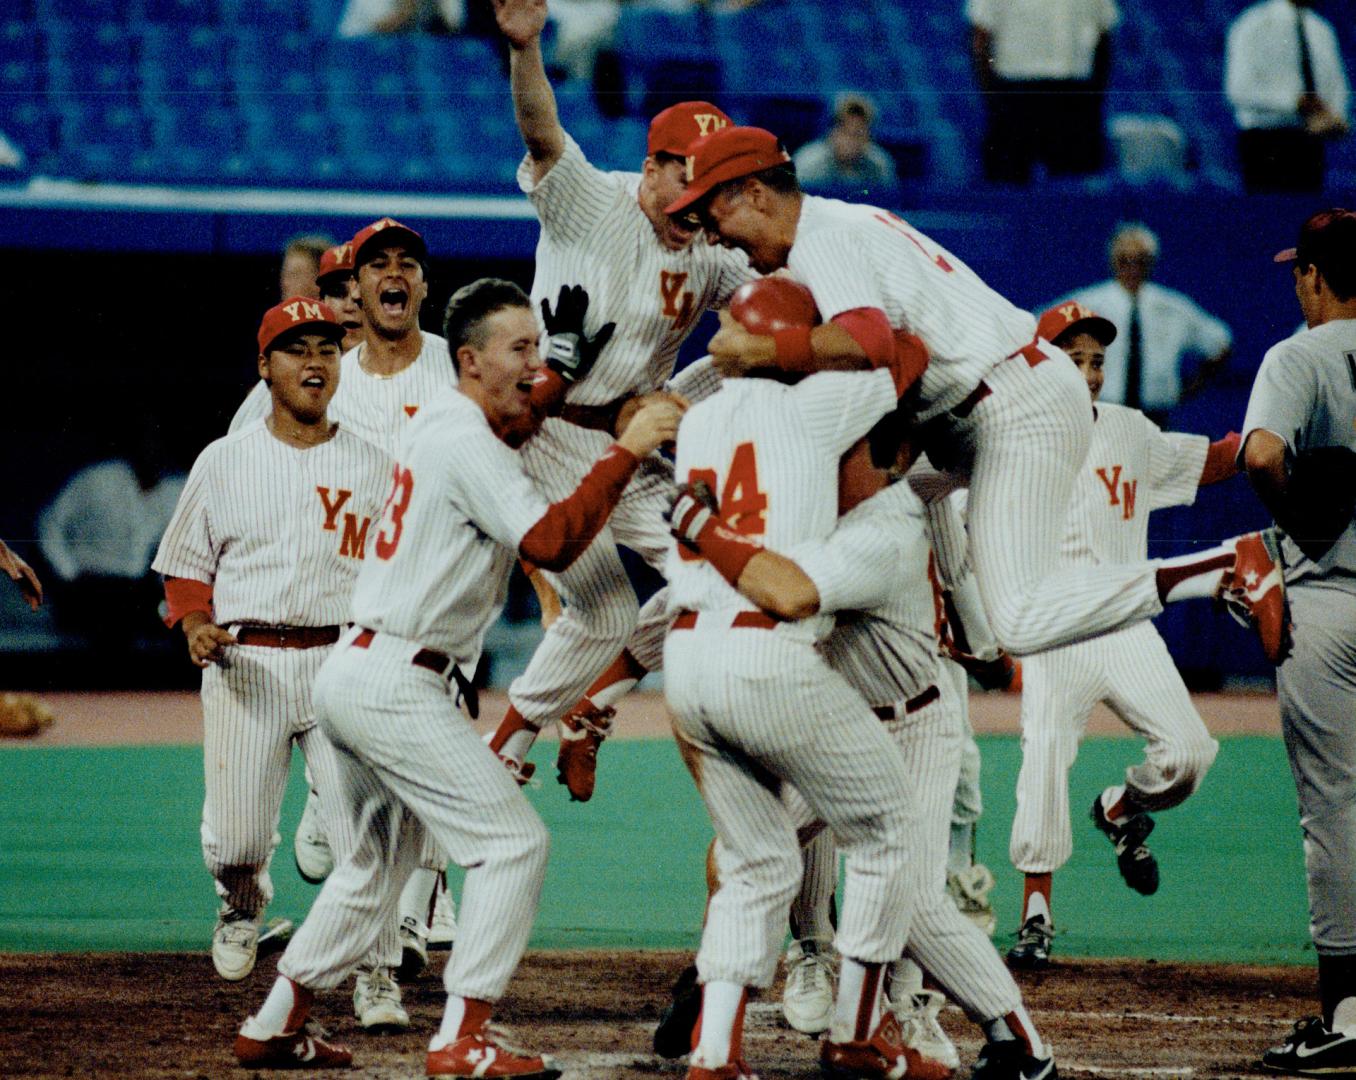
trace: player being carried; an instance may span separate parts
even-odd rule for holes
[[[640,173],[605,172],[593,166],[562,126],[542,58],[540,36],[548,14],[546,0],[494,0],[499,26],[510,47],[510,81],[516,119],[528,151],[517,176],[541,222],[532,295],[535,302],[555,299],[563,285],[582,284],[589,292],[588,338],[610,321],[618,328],[593,371],[568,387],[560,416],[548,420],[523,452],[524,467],[548,498],[565,496],[612,437],[620,410],[629,400],[661,391],[671,376],[679,347],[707,308],[722,306],[740,284],[755,277],[742,254],[693,243],[698,230],[663,211],[684,189],[686,148],[697,136],[730,123],[723,111],[705,101],[683,102],[656,115],[651,124]],[[659,570],[670,542],[663,516],[672,500],[672,468],[656,454],[638,472],[597,543],[566,572],[553,578],[565,603],[524,673],[509,688],[510,707],[490,745],[518,772],[540,727],[571,713],[562,730],[561,773],[577,798],[592,794],[592,757],[609,721],[606,709],[572,709],[635,634],[643,668],[620,659],[620,685],[602,705],[622,695],[646,669],[657,666],[668,614],[662,593],[640,610],[616,548],[624,543]]]
[[[391,487],[352,606],[354,623],[317,682],[320,723],[347,752],[339,797],[360,837],[356,851],[338,864],[279,963],[279,976],[259,1011],[244,1022],[234,1053],[247,1068],[333,1068],[351,1063],[348,1049],[330,1044],[305,1026],[314,991],[334,987],[369,948],[396,904],[396,893],[420,860],[419,822],[459,865],[467,867],[459,941],[443,973],[448,999],[440,1030],[431,1043],[425,1069],[430,1076],[555,1078],[560,1073],[540,1057],[509,1049],[487,1026],[494,1002],[505,992],[531,932],[547,860],[548,832],[512,778],[458,710],[474,717],[478,707],[469,680],[482,651],[484,634],[502,607],[515,558],[558,571],[587,551],[645,456],[675,436],[681,410],[673,401],[656,401],[637,412],[616,443],[609,443],[573,492],[551,505],[535,490],[515,449],[531,432],[531,386],[541,370],[536,314],[523,290],[508,282],[485,278],[456,292],[449,303],[444,325],[460,374],[459,386],[421,408],[402,440]]]
[[[1067,861],[1072,851],[1068,775],[1093,706],[1101,701],[1146,741],[1144,761],[1126,769],[1125,783],[1104,789],[1092,803],[1092,820],[1115,846],[1121,875],[1132,889],[1148,896],[1159,887],[1158,863],[1144,842],[1155,824],[1149,813],[1175,807],[1195,792],[1218,751],[1153,623],[1144,621],[1108,634],[1026,657],[1023,662],[1022,709],[1022,755],[1010,848],[1013,865],[1026,876],[1018,942],[1006,955],[1014,968],[1039,968],[1048,965],[1054,924],[1051,906],[1051,875]],[[1090,567],[1145,559],[1149,514],[1155,509],[1193,503],[1200,486],[1229,478],[1237,472],[1238,434],[1232,433],[1212,444],[1207,436],[1163,432],[1139,410],[1099,402],[1106,348],[1117,334],[1113,323],[1072,301],[1048,309],[1039,320],[1039,335],[1067,352],[1088,384],[1095,418],[1088,454],[1075,482],[1061,553],[1069,564]]]
[[[895,356],[897,331],[915,334],[926,369],[905,414],[921,431],[930,458],[910,478],[929,499],[968,483],[969,528],[976,579],[997,641],[1018,657],[1084,639],[1152,617],[1169,601],[1222,595],[1255,620],[1268,656],[1282,649],[1285,604],[1275,550],[1262,534],[1248,534],[1204,552],[1179,558],[1073,568],[1062,565],[1059,547],[1073,486],[1092,431],[1086,384],[1066,356],[1037,336],[1035,319],[996,293],[959,259],[895,215],[881,209],[801,194],[789,157],[773,134],[758,128],[727,127],[693,143],[687,192],[667,208],[673,215],[697,214],[710,243],[739,248],[765,274],[784,267],[811,290],[825,324],[772,336],[750,334],[727,316],[709,348],[717,364],[732,371],[772,365],[799,370],[870,366]],[[849,334],[838,318],[851,313],[858,332]]]

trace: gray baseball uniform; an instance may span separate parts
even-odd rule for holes
[[[1283,731],[1299,798],[1311,914],[1311,934],[1320,955],[1356,956],[1356,796],[1351,779],[1356,773],[1356,744],[1351,721],[1356,712],[1356,524],[1350,523],[1335,545],[1315,563],[1288,537],[1281,538],[1294,648],[1278,667],[1277,684]],[[1332,321],[1288,338],[1268,350],[1253,386],[1242,435],[1243,443],[1256,430],[1270,431],[1284,441],[1288,454],[1331,445],[1356,450],[1356,320]]]

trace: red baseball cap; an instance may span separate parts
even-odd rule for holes
[[[403,246],[422,263],[426,263],[428,259],[428,250],[424,240],[418,232],[389,217],[384,217],[357,232],[351,240],[352,259],[355,270],[364,260],[364,248],[371,240],[380,235],[384,242],[383,246]]]
[[[791,161],[775,135],[760,127],[728,126],[696,140],[687,150],[687,187],[680,198],[665,208],[667,215],[680,213],[704,197],[716,186],[726,181],[754,174]]]
[[[1089,334],[1103,346],[1109,345],[1117,336],[1117,327],[1107,319],[1075,301],[1070,301],[1053,306],[1039,316],[1037,332],[1039,336],[1054,344],[1060,337],[1076,332]]]
[[[691,101],[678,103],[658,113],[651,122],[647,142],[647,155],[666,153],[681,157],[686,156],[689,146],[698,138],[729,126],[732,122],[729,116],[716,106],[704,101]]]
[[[317,300],[297,296],[286,299],[266,312],[259,327],[258,340],[260,355],[267,354],[280,336],[293,332],[321,333],[331,337],[336,341],[341,341],[345,332],[334,311],[327,305]]]
[[[1301,228],[1297,246],[1280,251],[1274,255],[1274,262],[1300,261],[1303,265],[1315,265],[1326,275],[1329,267],[1356,261],[1356,212],[1342,208],[1329,208],[1313,214]]]
[[[346,242],[327,249],[321,257],[316,277],[316,284],[323,289],[325,279],[333,277],[351,277],[354,271],[353,246],[351,242]]]

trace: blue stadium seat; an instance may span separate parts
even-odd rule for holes
[[[63,147],[55,157],[55,167],[60,174],[91,183],[139,180],[144,178],[145,170],[142,163],[146,151],[124,144],[104,144],[82,143],[78,145]]]
[[[49,87],[55,92],[87,93],[124,91],[134,87],[136,79],[133,63],[133,39],[126,29],[115,23],[54,22],[45,26],[47,50],[47,77]]]
[[[84,145],[123,146],[130,148],[146,148],[149,144],[146,128],[135,98],[130,95],[92,95],[80,97],[70,96],[58,99],[55,109],[61,149],[66,152]]]
[[[224,43],[228,81],[240,94],[316,94],[318,90],[314,58],[317,50],[314,41],[303,32],[294,31],[278,34],[256,27],[239,27],[228,31]]]
[[[210,24],[215,25],[222,21],[216,0],[140,0],[140,16],[142,20],[155,24]]]
[[[277,34],[283,34],[293,31],[309,32],[311,28],[310,7],[299,0],[220,0],[220,22],[225,27],[238,27],[251,26],[263,28]]]
[[[4,120],[0,122],[0,130],[26,153],[31,168],[56,145],[57,121],[42,98],[6,95]]]
[[[425,109],[442,106],[449,95],[470,89],[506,89],[504,69],[493,45],[481,39],[424,34],[411,36],[405,39],[407,51],[406,63],[416,88],[430,103]]]
[[[0,94],[39,92],[45,84],[46,67],[40,38],[34,25],[29,22],[11,19],[0,23]]]
[[[238,152],[243,146],[240,121],[232,111],[221,107],[203,108],[192,101],[185,101],[181,98],[172,98],[148,104],[146,111],[152,146],[160,151],[172,151],[177,148],[212,151],[224,156]]]
[[[37,0],[35,5],[38,18],[45,27],[53,21],[102,22],[128,23],[132,21],[133,11],[138,0]]]
[[[221,32],[213,26],[180,27],[176,26],[156,26],[143,28],[137,66],[142,87],[153,94],[180,93],[184,94],[223,93],[228,87],[225,40]]]

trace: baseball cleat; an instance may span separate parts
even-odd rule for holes
[[[388,971],[383,969],[357,972],[353,997],[355,1015],[361,1027],[370,1031],[400,1031],[410,1027],[410,1019],[402,1004],[399,986]]]
[[[293,921],[283,917],[274,917],[269,920],[259,935],[257,943],[258,954],[265,955],[283,951],[293,935],[295,928]]]
[[[989,896],[995,882],[992,872],[983,864],[974,864],[964,871],[948,874],[946,890],[960,912],[968,919],[977,925],[986,936],[992,937],[996,929],[997,921]]]
[[[329,875],[334,865],[333,853],[323,827],[318,794],[313,790],[309,790],[301,818],[294,837],[294,857],[299,874],[307,883],[320,884]]]
[[[399,937],[401,945],[401,959],[398,972],[399,981],[408,982],[419,976],[427,965],[428,956],[427,929],[418,919],[412,916],[405,916],[400,920]]]
[[[1019,930],[1017,942],[1006,954],[1006,960],[1009,968],[1020,970],[1039,970],[1049,968],[1053,928],[1045,917],[1038,914],[1027,919]]]
[[[1095,798],[1089,815],[1095,826],[1109,838],[1115,847],[1119,871],[1128,886],[1143,895],[1152,895],[1157,891],[1159,884],[1159,871],[1156,858],[1144,842],[1156,824],[1151,816],[1143,812],[1136,813],[1119,825],[1106,817],[1101,794]]]
[[[1267,660],[1278,664],[1288,651],[1289,640],[1288,613],[1282,563],[1275,529],[1270,528],[1257,533],[1246,534],[1234,541],[1235,559],[1233,568],[1225,573],[1221,582],[1218,598],[1233,617],[1243,625],[1256,627]]]
[[[834,1015],[834,979],[832,962],[826,952],[827,944],[813,939],[792,942],[786,954],[787,975],[782,1000],[783,1017],[791,1028],[804,1034],[818,1036],[829,1030]]]
[[[347,1047],[327,1042],[318,1028],[308,1023],[296,1032],[281,1035],[264,1040],[257,1040],[240,1033],[234,1042],[234,1054],[241,1066],[258,1069],[324,1069],[347,1068],[352,1065],[352,1053]]]
[[[831,1076],[854,1080],[900,1080],[906,1076],[914,1080],[950,1080],[954,1071],[941,1062],[925,1056],[906,1043],[897,1017],[887,1010],[869,1040],[836,1042],[826,1038],[821,1044],[820,1060],[822,1069]]]
[[[446,951],[451,949],[458,933],[455,915],[455,902],[445,883],[445,875],[440,877],[435,893],[435,902],[427,933],[427,943],[429,951]]]
[[[528,786],[535,772],[536,767],[534,763],[528,762],[518,762],[511,758],[501,755],[497,755],[513,779],[522,787]]]
[[[887,1005],[899,1021],[904,1043],[926,1057],[934,1060],[954,1070],[960,1066],[958,1049],[941,1027],[938,1018],[947,998],[938,991],[920,990],[902,993],[898,1001],[890,998]]]
[[[548,1058],[534,1055],[506,1046],[492,1028],[487,1027],[464,1036],[440,1049],[429,1051],[426,1060],[426,1075],[432,1077],[498,1078],[512,1077],[518,1080],[557,1080],[561,1075],[561,1070],[553,1066]]]
[[[971,1080],[1057,1080],[1058,1074],[1052,1055],[1045,1058],[1038,1058],[1028,1053],[1026,1045],[1015,1040],[989,1041],[981,1050],[971,1075]]]
[[[586,699],[560,719],[560,745],[557,762],[558,782],[566,786],[573,801],[587,802],[595,790],[597,754],[601,742],[611,733],[616,710],[612,708],[598,708]]]
[[[259,927],[255,920],[224,905],[219,914],[212,938],[211,953],[214,966],[219,976],[228,981],[240,981],[249,976],[254,969],[257,957],[259,938]]]
[[[1265,1050],[1260,1061],[1264,1067],[1278,1071],[1305,1076],[1356,1075],[1356,1036],[1329,1030],[1320,1017],[1314,1016],[1297,1021],[1283,1043]]]
[[[653,1049],[656,1054],[667,1059],[674,1059],[689,1053],[692,1047],[692,1036],[701,1010],[702,994],[696,967],[690,964],[682,972],[671,990],[671,1001],[662,1014],[653,1037]]]

